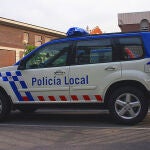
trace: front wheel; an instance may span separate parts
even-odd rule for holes
[[[115,90],[112,94],[109,99],[109,110],[111,115],[114,120],[120,123],[127,124],[135,124],[143,120],[145,117],[148,111],[148,103],[145,98],[144,92],[141,90],[135,87],[131,87],[130,86],[126,87],[122,87]]]
[[[9,114],[11,110],[11,103],[9,97],[5,94],[1,92],[0,93],[0,121],[3,121],[5,118],[6,120],[6,118]]]

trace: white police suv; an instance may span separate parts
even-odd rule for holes
[[[116,33],[97,35],[90,35],[85,31],[79,28],[71,28],[67,33],[67,37],[62,39],[53,40],[39,47],[23,58],[13,66],[2,68],[0,70],[0,119],[3,120],[9,114],[12,109],[18,109],[24,112],[32,112],[41,107],[48,106],[51,108],[59,108],[88,109],[99,109],[104,108],[109,109],[111,115],[116,122],[127,124],[135,124],[144,119],[148,111],[148,104],[150,97],[149,95],[150,91],[150,32],[126,33]]]

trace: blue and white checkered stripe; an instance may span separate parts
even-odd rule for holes
[[[25,94],[29,101],[34,101],[34,100],[31,94],[28,90],[28,89],[27,85],[23,79],[22,74],[20,71],[16,71],[12,72],[2,72],[0,73],[0,77],[1,77],[3,81],[8,82],[9,82],[10,85],[12,89],[19,101],[24,101],[23,97],[19,91],[17,90],[20,89],[27,89],[27,92],[26,90]]]

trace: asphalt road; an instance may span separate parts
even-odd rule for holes
[[[149,150],[150,148],[150,112],[147,116],[144,121],[136,125],[132,126],[116,125],[111,119],[108,112],[93,112],[95,113],[87,112],[82,112],[78,111],[77,113],[65,111],[58,111],[40,110],[33,114],[24,114],[17,111],[12,113],[8,119],[4,122],[0,124],[0,150],[134,150],[142,150],[140,149]]]

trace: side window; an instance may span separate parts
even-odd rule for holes
[[[144,53],[141,39],[137,37],[126,37],[124,38],[119,38],[119,42],[121,46],[122,50],[122,60],[129,60],[142,58]]]
[[[68,61],[66,60],[68,60],[68,56],[70,48],[70,43],[61,43],[57,44],[50,44],[42,47],[37,51],[31,55],[29,59],[25,62],[25,68],[28,69],[43,68],[52,67],[56,67],[63,66],[67,65]]]
[[[97,40],[80,41],[77,43],[76,52],[76,64],[80,65],[87,64],[93,64],[100,63],[111,62],[112,60],[112,48],[110,39],[99,39]]]

